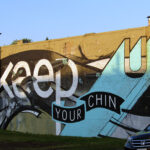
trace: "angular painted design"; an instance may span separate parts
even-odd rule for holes
[[[123,98],[125,101],[121,106],[122,109],[128,109],[130,110],[138,100],[140,97],[150,85],[150,39],[147,43],[147,70],[145,74],[141,77],[139,78],[133,78],[129,77],[125,74],[124,61],[124,46],[125,48],[124,41],[121,45],[102,73],[101,75],[96,82],[91,88],[87,94],[93,92],[101,91],[102,92],[109,92],[119,96]],[[117,125],[113,124],[112,124],[111,120],[116,120],[120,123],[126,116],[128,114],[123,112],[119,115],[113,112],[107,110],[103,108],[96,108],[96,109],[89,112],[87,112],[85,120],[81,122],[75,124],[67,125],[63,130],[61,135],[86,136],[84,137],[99,136],[97,135],[107,136],[111,136],[115,130]],[[141,51],[141,46],[140,41],[139,41],[132,51],[131,55],[133,55],[138,58],[138,53],[135,51]],[[134,66],[134,70],[138,70],[139,66],[137,65],[138,66]],[[133,62],[134,64],[133,58],[131,58],[131,63]],[[77,100],[80,101],[80,99]]]

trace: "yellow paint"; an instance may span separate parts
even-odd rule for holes
[[[81,56],[80,52],[79,51],[79,44],[81,47],[83,52],[87,58],[91,59],[95,59],[99,57],[100,56],[106,55],[116,51],[118,47],[125,37],[126,38],[131,38],[131,47],[135,46],[134,45],[141,36],[145,36],[150,37],[150,26],[146,26],[148,27],[143,27],[130,29],[115,31],[100,33],[94,34],[96,33],[86,34],[81,36],[69,37],[67,38],[50,40],[37,42],[27,43],[22,44],[21,40],[18,44],[14,45],[10,45],[1,47],[1,59],[13,54],[20,52],[31,50],[51,50],[59,53],[63,55],[69,56],[70,55]]]

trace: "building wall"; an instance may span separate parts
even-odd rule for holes
[[[131,133],[141,130],[149,123],[150,109],[149,100],[150,82],[150,26],[145,27],[116,31],[97,34],[93,33],[75,37],[37,42],[23,44],[20,40],[16,45],[12,45],[1,47],[0,98],[0,128],[5,129],[26,132],[45,134],[52,134],[70,136],[82,136],[86,137],[107,136],[125,138]]]
[[[131,47],[133,47],[137,41],[141,36],[145,36],[149,37],[150,35],[150,28],[148,25],[147,27],[143,27],[131,29],[122,30],[109,32],[99,33],[95,34],[95,33],[86,34],[82,36],[71,37],[67,38],[51,40],[38,42],[28,43],[24,44],[12,45],[1,47],[2,51],[1,52],[1,58],[7,57],[7,56],[28,50],[33,50],[42,49],[51,50],[60,54],[65,55],[73,55],[81,57],[81,55],[79,51],[79,46],[81,46],[81,48],[85,56],[90,59],[95,59],[99,57],[104,55],[104,56],[116,51],[121,42],[126,38],[131,38]]]

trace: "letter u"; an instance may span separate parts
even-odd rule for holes
[[[147,67],[147,38],[148,37],[144,36],[140,38],[133,47],[132,50],[130,45],[131,43],[130,38],[125,39],[125,49],[124,47],[125,53],[124,61],[125,63],[125,72],[129,77],[136,78],[143,76],[146,71]]]

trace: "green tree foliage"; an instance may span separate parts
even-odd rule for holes
[[[24,38],[22,39],[23,43],[31,43],[33,41],[30,39]]]
[[[17,41],[19,40],[15,40],[10,44],[12,45],[17,44]]]
[[[49,38],[47,36],[45,40],[49,40]]]
[[[32,41],[33,40],[26,38],[20,39],[24,42],[22,43],[31,43]],[[18,40],[17,39],[15,40],[10,44],[12,45],[17,44]]]

